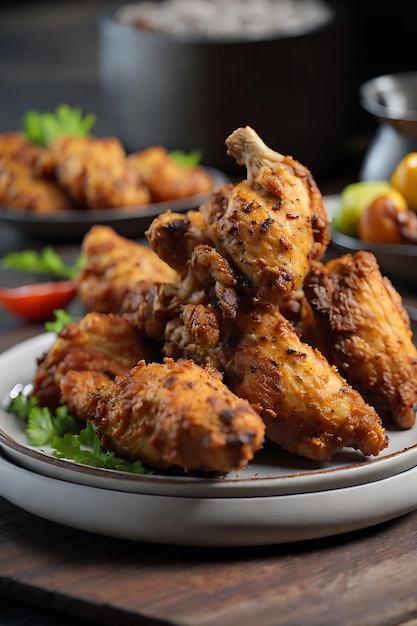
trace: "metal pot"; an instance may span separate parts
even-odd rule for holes
[[[229,172],[238,166],[226,155],[225,138],[238,126],[251,125],[273,149],[293,156],[306,164],[316,174],[332,167],[343,151],[347,132],[351,96],[346,75],[347,61],[347,36],[342,7],[332,2],[330,21],[319,28],[298,35],[264,40],[224,41],[191,38],[183,39],[122,24],[115,19],[116,10],[104,14],[99,27],[99,54],[102,90],[114,131],[129,151],[141,150],[151,145],[160,144],[171,150],[180,149],[188,151],[199,147],[203,152],[203,162]]]

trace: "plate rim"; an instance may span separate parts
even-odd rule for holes
[[[143,542],[176,545],[223,547],[254,546],[278,544],[328,537],[377,525],[409,513],[417,508],[417,492],[415,488],[417,466],[381,480],[336,490],[278,496],[230,499],[158,496],[99,489],[41,475],[16,465],[4,458],[0,449],[0,468],[4,479],[0,483],[0,495],[13,504],[36,516],[80,530],[111,537]]]

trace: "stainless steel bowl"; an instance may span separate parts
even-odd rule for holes
[[[367,81],[361,87],[359,91],[359,97],[361,104],[378,122],[379,126],[362,165],[360,175],[361,180],[389,179],[397,164],[407,153],[417,151],[417,72],[405,72],[380,76]]]

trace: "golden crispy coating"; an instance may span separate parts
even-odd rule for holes
[[[213,188],[213,180],[207,171],[199,166],[189,167],[178,164],[170,155],[166,149],[160,146],[154,146],[128,156],[129,163],[133,166],[149,189],[153,202],[163,202],[211,192]]]
[[[128,162],[124,149],[118,140],[112,137],[99,139],[87,137],[78,137],[62,136],[51,142],[45,152],[40,168],[43,173],[53,173],[57,181],[79,207],[86,207],[92,209],[103,209],[117,207],[142,206],[150,201],[150,195],[136,171]]]
[[[111,227],[97,225],[92,227],[83,239],[82,248],[86,261],[76,280],[78,294],[88,310],[92,310],[100,312],[118,312],[127,293],[134,290],[137,284],[142,281],[170,282],[176,277],[176,272],[165,263],[150,249],[133,241],[118,235]]]
[[[29,166],[34,167],[43,151],[43,149],[25,140],[22,134],[16,133],[5,133],[0,135],[0,161],[9,162],[11,161],[20,163]]]
[[[17,208],[30,210],[35,212],[44,213],[66,210],[73,208],[73,204],[67,194],[53,180],[41,177],[37,171],[36,165],[43,153],[43,149],[28,142],[18,133],[0,134],[0,204],[11,209]]]
[[[142,358],[152,359],[156,356],[153,346],[125,318],[111,314],[88,313],[80,322],[71,324],[62,330],[49,352],[40,359],[33,383],[32,395],[37,397],[41,406],[47,406],[53,411],[61,404],[67,404],[71,414],[80,419],[84,419],[82,399],[95,384],[100,385],[109,384],[115,376],[125,373]],[[77,387],[72,384],[74,372],[88,372],[83,382],[79,377]]]
[[[210,245],[214,245],[209,235],[209,226],[204,215],[200,211],[190,210],[186,214],[167,211],[162,213],[154,219],[145,234],[146,235],[151,247],[157,255],[178,272],[181,276],[185,276],[188,271],[188,263],[192,255],[195,246],[200,243]]]
[[[309,269],[310,260],[321,257],[325,252],[330,236],[327,228],[328,220],[319,191],[309,170],[289,157],[285,157],[269,149],[251,128],[238,128],[226,141],[228,153],[235,157],[239,163],[246,163],[248,180],[231,187],[225,187],[220,193],[214,194],[200,208],[211,227],[211,236],[218,251],[232,262],[260,298],[267,301],[276,301],[282,296],[300,287]]]
[[[301,341],[290,322],[283,317],[277,307],[264,309],[259,308],[240,309],[234,330],[225,344],[228,359],[225,365],[225,381],[236,394],[249,400],[251,404],[259,408],[266,425],[267,437],[285,449],[314,460],[328,460],[345,445],[359,450],[365,455],[376,455],[387,446],[387,440],[380,419],[372,406],[367,405],[358,392],[351,388],[347,383],[319,352]]]
[[[382,277],[376,260],[372,253],[361,251],[354,256],[349,254],[330,261],[325,265],[315,262],[303,288],[313,313],[317,331],[314,336],[319,349],[335,364],[351,384],[361,392],[383,417],[390,414],[401,428],[410,428],[414,423],[417,398],[417,350],[413,343],[409,317],[402,303],[401,297],[386,277]]]
[[[60,188],[54,180],[45,178],[38,177],[35,172],[32,166],[17,161],[0,159],[0,204],[10,209],[25,209],[33,211],[37,213],[48,213],[73,209],[74,206],[67,194]]]
[[[187,471],[212,472],[224,473],[246,466],[263,443],[264,425],[260,417],[245,400],[238,398],[222,383],[220,374],[212,368],[201,368],[191,361],[166,359],[163,364],[141,362],[126,375],[118,377],[110,386],[89,395],[87,411],[88,417],[93,420],[103,446],[126,458],[139,459],[145,464],[152,467],[178,466]]]

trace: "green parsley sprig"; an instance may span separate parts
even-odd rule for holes
[[[197,166],[200,162],[202,158],[203,153],[200,149],[195,149],[187,153],[181,150],[174,150],[169,153],[171,158],[179,165],[192,168]]]
[[[87,420],[83,429],[78,432],[74,432],[79,424],[69,413],[66,405],[59,406],[54,415],[47,407],[40,407],[37,398],[20,392],[11,402],[8,411],[26,422],[25,433],[31,445],[38,447],[48,445],[52,448],[54,457],[61,459],[71,460],[76,463],[94,467],[111,469],[138,474],[152,474],[151,470],[145,469],[140,461],[131,462],[116,456],[114,452],[105,451],[101,446],[100,441],[91,422]]]
[[[77,275],[81,268],[84,262],[84,256],[80,254],[72,264],[66,264],[61,257],[52,246],[45,246],[39,253],[31,249],[20,251],[13,251],[7,254],[0,262],[3,267],[7,269],[13,269],[24,272],[28,272],[36,274],[42,274],[59,278],[70,279]]]
[[[70,459],[78,463],[100,468],[114,469],[126,472],[144,474],[152,473],[143,467],[142,463],[138,460],[134,462],[130,462],[119,457],[113,452],[105,451],[101,446],[97,435],[91,422],[87,421],[83,430],[77,435],[67,433],[60,437],[53,437],[52,447],[54,448],[54,456],[61,459]]]
[[[88,136],[96,121],[96,114],[90,113],[84,116],[81,109],[67,104],[61,104],[56,107],[55,111],[42,113],[36,110],[30,110],[25,113],[23,120],[23,134],[26,140],[36,145],[44,147],[48,146],[50,142],[60,136],[67,135],[78,137]]]
[[[45,322],[45,329],[48,331],[54,332],[57,334],[61,332],[61,330],[73,322],[73,317],[69,312],[64,309],[55,309],[53,312],[54,316],[53,320]]]
[[[30,444],[37,447],[44,445],[50,444],[55,436],[61,436],[68,431],[70,427],[75,425],[75,419],[68,413],[68,409],[65,405],[58,407],[55,415],[46,407],[40,407],[37,398],[20,392],[16,397],[12,399],[9,408],[9,412],[14,414],[18,417],[26,422],[25,432]]]

